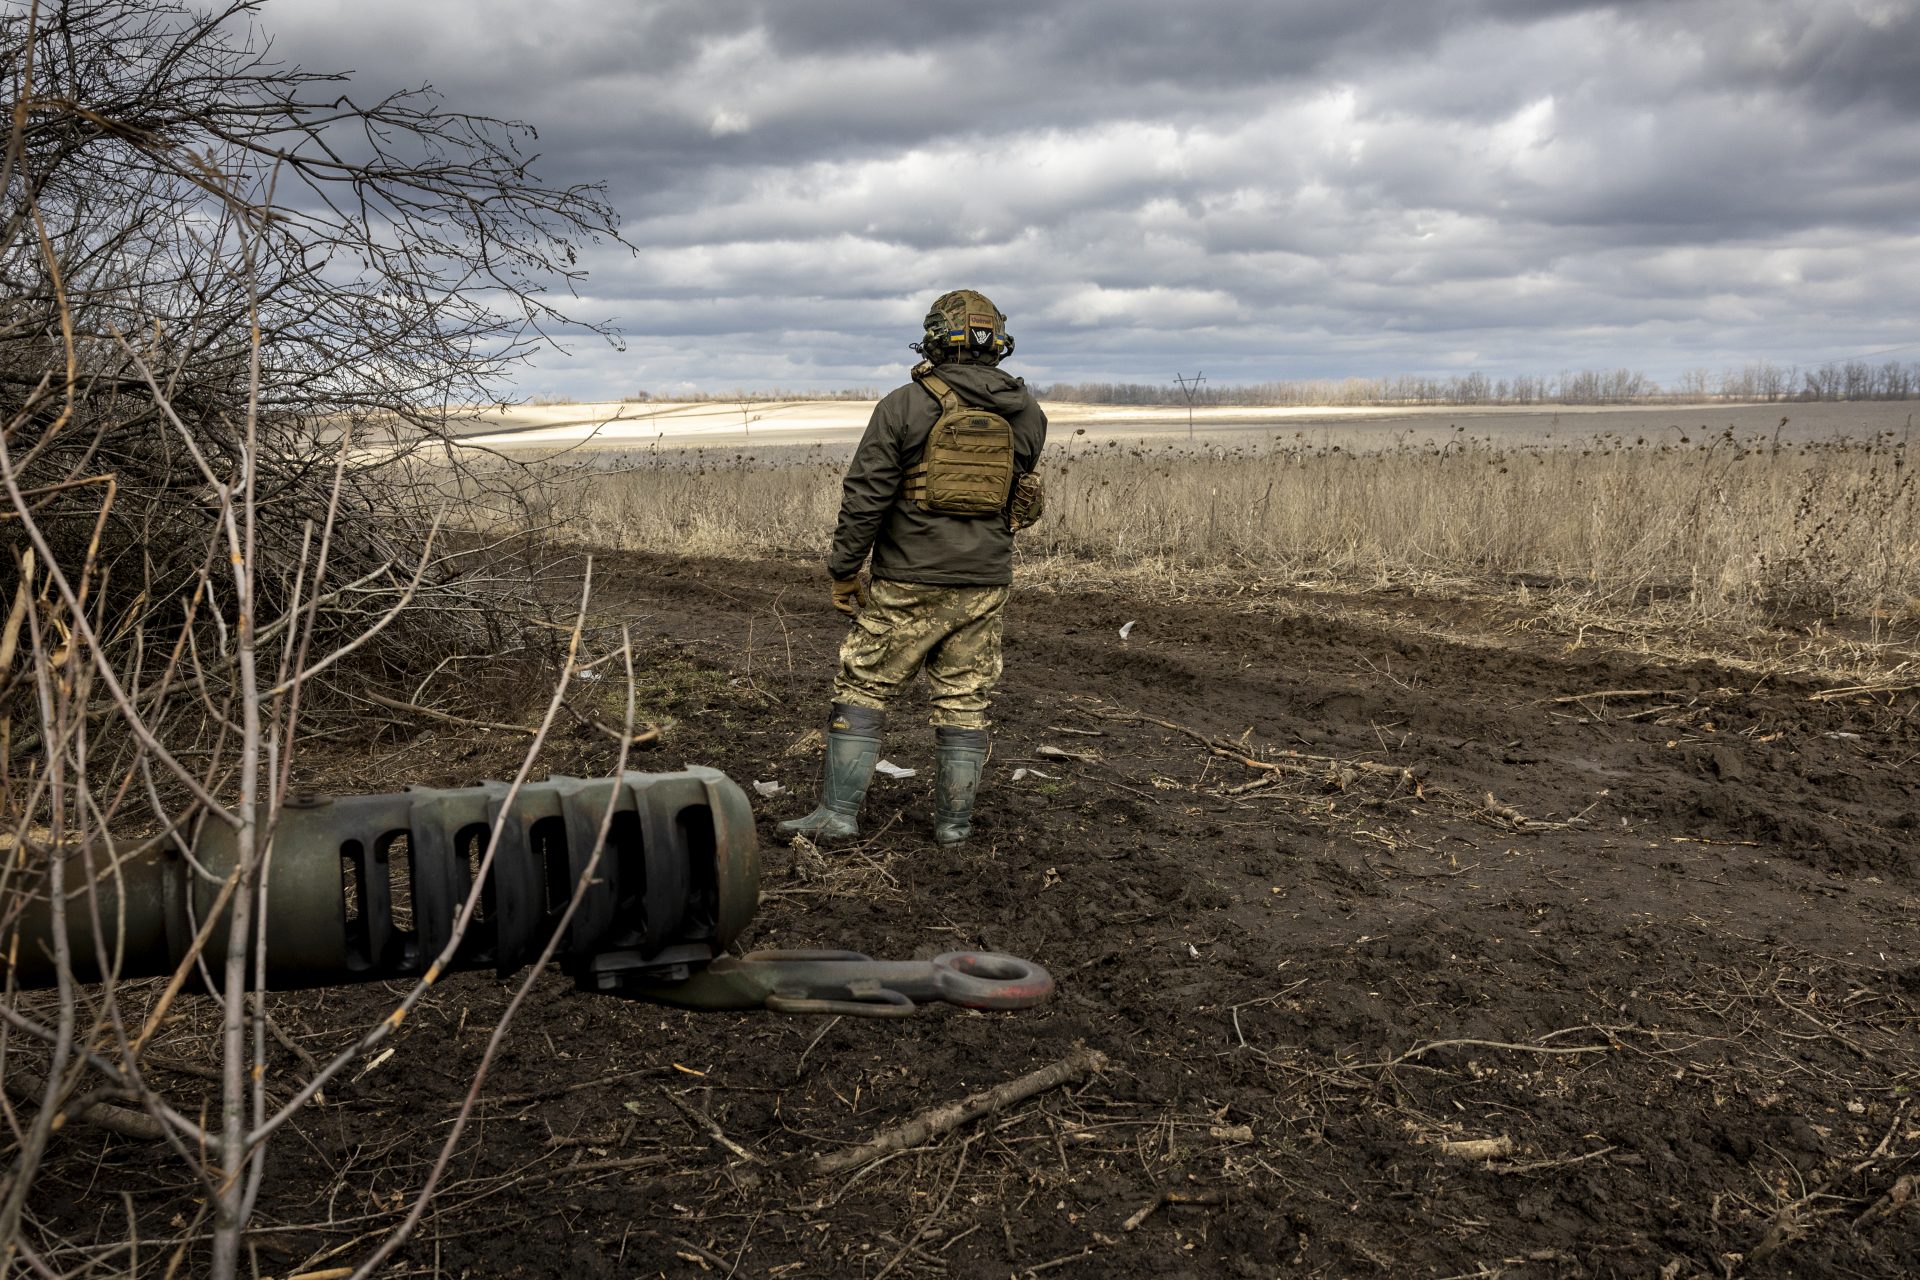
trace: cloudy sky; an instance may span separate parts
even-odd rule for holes
[[[600,256],[578,310],[621,325],[624,353],[584,338],[525,374],[520,390],[604,397],[644,389],[890,385],[902,377],[928,301],[952,286],[983,289],[1007,312],[1020,348],[1011,365],[1031,378],[1160,380],[1202,368],[1212,381],[1481,370],[1495,376],[1625,364],[1661,378],[1756,357],[1799,363],[1870,354],[1920,360],[1920,0],[977,0],[950,6],[883,0],[270,0],[260,18],[284,58],[314,70],[351,68],[363,94],[431,81],[451,106],[535,123],[549,181],[605,181],[636,252]]]

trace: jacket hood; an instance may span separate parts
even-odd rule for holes
[[[1035,402],[1024,381],[994,366],[955,362],[939,365],[934,371],[968,402],[1007,416],[1021,411]]]

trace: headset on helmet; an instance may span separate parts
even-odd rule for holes
[[[912,349],[936,363],[957,358],[971,358],[993,363],[1013,353],[1015,341],[1005,330],[1006,316],[984,295],[974,290],[956,290],[945,294],[935,301],[924,321],[924,337],[920,343],[910,344]]]

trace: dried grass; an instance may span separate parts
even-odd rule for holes
[[[1223,571],[1301,584],[1368,588],[1433,584],[1520,586],[1617,615],[1648,611],[1694,621],[1828,618],[1907,630],[1920,621],[1920,496],[1904,435],[1790,445],[1728,432],[1704,440],[1654,441],[1603,436],[1578,444],[1513,446],[1463,436],[1444,445],[1403,445],[1369,453],[1278,435],[1263,445],[1055,444],[1043,466],[1050,498],[1046,518],[1019,541],[1029,581],[1169,583],[1196,572]],[[700,555],[751,557],[821,551],[834,526],[844,454],[819,448],[657,452],[561,472],[553,518],[570,536],[599,545]]]

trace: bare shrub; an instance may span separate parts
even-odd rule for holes
[[[80,0],[0,18],[0,43],[22,109],[3,164],[10,211],[0,234],[0,284],[6,298],[0,341],[0,392],[21,487],[63,561],[94,548],[107,600],[175,622],[209,550],[177,529],[201,526],[209,492],[199,471],[248,479],[261,498],[256,543],[263,606],[285,606],[308,523],[322,524],[337,469],[344,518],[332,521],[330,555],[342,592],[321,609],[352,627],[418,576],[427,595],[463,574],[456,558],[418,564],[435,505],[406,461],[444,431],[440,405],[489,400],[495,377],[525,354],[559,314],[541,293],[545,280],[576,277],[579,242],[613,235],[612,215],[592,188],[546,189],[530,175],[518,147],[525,128],[444,110],[425,92],[399,93],[363,107],[341,96],[340,78],[273,63],[244,2],[211,13]],[[396,653],[425,640],[430,616],[421,610],[388,631]],[[480,616],[456,607],[433,615],[430,629],[454,632]],[[341,456],[314,447],[319,432],[360,445]],[[203,457],[195,463],[182,433],[189,425]]]
[[[174,1274],[236,1275],[242,1235],[267,1177],[267,1146],[308,1097],[389,1032],[427,984],[404,995],[401,1010],[314,1071],[290,1102],[265,1089],[270,1018],[260,997],[269,935],[261,898],[267,851],[317,704],[348,708],[367,683],[413,681],[459,658],[507,648],[524,614],[526,519],[542,509],[523,471],[470,476],[446,447],[445,404],[490,401],[493,383],[561,316],[540,290],[578,277],[578,245],[616,233],[596,189],[543,187],[519,150],[524,127],[447,111],[418,91],[359,105],[330,77],[271,62],[247,2],[212,11],[73,0],[0,16],[12,124],[0,173],[7,204],[0,230],[0,610],[0,845],[0,955],[8,958],[0,1017],[10,1161],[0,1186],[0,1271],[125,1275],[127,1240],[61,1240],[58,1215],[34,1211],[41,1169],[104,1130],[156,1146],[155,1168],[197,1187],[200,1206],[157,1265]],[[231,941],[201,930],[169,983],[80,986],[76,972],[118,973],[102,892],[132,857],[189,858],[200,832],[217,829],[232,839],[234,869],[216,881]],[[143,1059],[190,979],[210,989],[218,1082],[205,1104],[171,1098]],[[523,520],[491,541],[444,537],[445,508],[470,489]],[[23,917],[39,903],[51,922],[52,993],[16,991]],[[68,935],[62,903],[92,914],[94,939]],[[523,779],[559,704],[557,691],[520,772]]]

